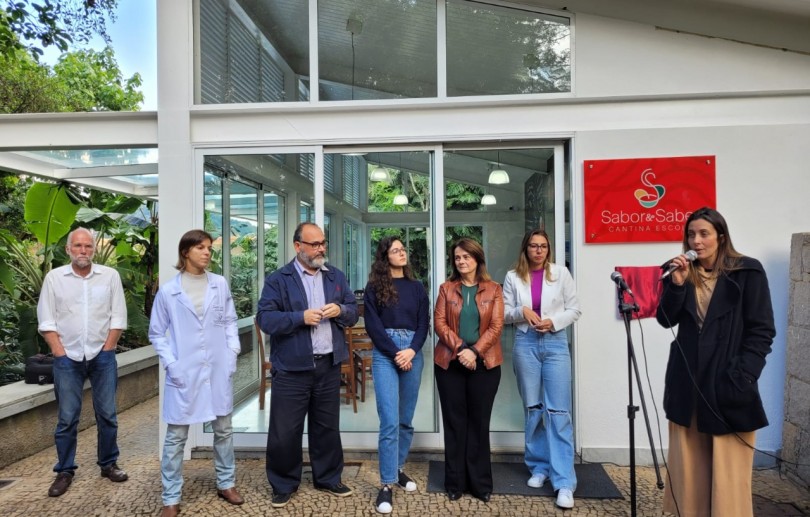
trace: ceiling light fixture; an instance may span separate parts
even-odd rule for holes
[[[497,165],[495,169],[490,172],[488,180],[489,184],[497,185],[508,184],[510,180],[508,173],[503,169],[501,168],[499,156],[499,151],[498,149],[497,160]]]
[[[494,195],[490,194],[486,194],[481,198],[480,203],[482,205],[495,205],[496,203],[496,199]]]
[[[409,200],[405,193],[405,174],[402,169],[401,160],[401,151],[399,154],[399,173],[402,180],[402,192],[394,197],[393,204],[397,206],[405,206],[409,204]]]
[[[390,182],[390,175],[387,169],[378,163],[376,167],[371,171],[370,176],[370,181],[375,182]]]

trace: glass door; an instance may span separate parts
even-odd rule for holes
[[[555,170],[555,160],[561,160],[562,147],[519,146],[499,147],[469,144],[461,146],[445,146],[443,163],[445,244],[448,256],[454,242],[461,237],[469,237],[479,242],[484,248],[488,270],[494,280],[502,284],[507,272],[513,268],[518,256],[523,235],[528,230],[541,227],[548,233],[556,250],[563,250],[568,238],[561,223],[564,219],[564,205],[557,202],[557,189],[562,187]],[[501,379],[491,420],[494,445],[518,447],[523,443],[524,414],[512,364],[514,330],[512,325],[505,325],[501,340],[504,356]],[[448,274],[453,269],[448,257],[444,266]]]

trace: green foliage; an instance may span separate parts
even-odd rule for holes
[[[255,304],[258,298],[258,282],[256,269],[257,265],[257,253],[256,234],[250,233],[237,238],[231,245],[231,272],[230,276],[231,290],[238,318],[245,318],[255,313]]]
[[[138,89],[142,84],[142,77],[137,73],[128,79],[124,79],[115,57],[113,49],[107,45],[102,51],[82,50],[63,54],[53,69],[56,77],[66,88],[66,105],[72,108],[68,111],[137,111],[143,100],[143,95]]]
[[[24,207],[25,197],[28,190],[33,183],[32,179],[4,171],[0,171],[0,228],[8,230],[19,240],[28,239],[34,236],[26,230],[24,216]]]
[[[144,95],[139,90],[143,82],[139,73],[125,80],[110,46],[100,51],[82,50],[63,54],[53,69],[37,62],[22,51],[18,51],[12,56],[0,56],[0,113],[80,112],[85,111],[138,111]]]
[[[74,190],[69,186],[34,182],[26,197],[26,231],[13,232],[0,227],[0,356],[0,384],[17,380],[22,373],[20,359],[48,349],[37,331],[36,306],[45,273],[54,265],[69,262],[64,250],[67,232],[79,225],[96,230],[97,236],[95,262],[116,268],[122,278],[128,311],[128,327],[119,343],[122,350],[148,345],[148,319],[157,284],[157,216],[154,203],[103,192],[81,189]],[[19,234],[35,236],[36,241],[20,238]]]
[[[74,221],[79,207],[78,199],[75,194],[71,192],[66,183],[55,184],[42,182],[36,182],[28,190],[25,203],[25,218],[29,229],[41,243],[48,247],[56,243],[69,232]]]
[[[108,43],[107,23],[115,20],[115,10],[117,6],[117,0],[6,0],[4,9],[0,10],[0,56],[6,56],[23,49],[37,59],[43,52],[42,48],[53,46],[64,52],[74,43],[87,43],[94,35],[98,35]]]

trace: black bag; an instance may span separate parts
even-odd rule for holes
[[[25,366],[25,383],[30,384],[51,384],[54,382],[53,373],[53,363],[54,359],[52,355],[37,354],[26,359]]]

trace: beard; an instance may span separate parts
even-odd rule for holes
[[[80,256],[75,257],[71,255],[71,260],[74,265],[82,269],[89,267],[92,263],[92,257]]]
[[[302,249],[297,255],[300,261],[308,267],[312,269],[319,269],[323,267],[326,263],[328,259],[324,253],[315,257],[309,257]]]

